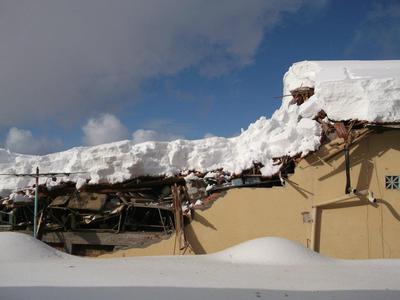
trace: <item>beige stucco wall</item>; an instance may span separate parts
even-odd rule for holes
[[[343,196],[345,187],[344,158],[342,153],[324,162],[318,159],[326,157],[343,147],[337,144],[340,139],[323,146],[318,152],[303,159],[295,169],[295,174],[289,178],[290,183],[283,187],[276,187],[269,189],[232,189],[223,197],[217,200],[211,208],[204,211],[197,211],[193,222],[186,229],[189,240],[196,253],[207,253],[214,252],[250,239],[265,236],[278,236],[290,239],[309,247],[311,236],[311,223],[303,223],[302,212],[311,212],[312,205]],[[397,236],[400,232],[400,190],[386,190],[384,184],[384,175],[400,175],[400,130],[393,130],[378,134],[373,134],[363,139],[351,148],[351,171],[352,187],[361,190],[370,189],[379,201],[374,207],[365,199],[353,198],[339,205],[335,205],[319,210],[316,242],[317,250],[326,255],[343,258],[363,258],[400,257],[400,240]]]

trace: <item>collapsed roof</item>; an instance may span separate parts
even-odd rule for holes
[[[305,61],[294,64],[284,76],[284,95],[282,105],[269,119],[262,117],[251,125],[238,136],[233,138],[213,137],[197,140],[177,140],[169,142],[148,142],[136,144],[128,140],[91,147],[78,147],[65,151],[42,156],[23,155],[12,153],[4,149],[0,149],[0,174],[33,173],[38,165],[41,172],[67,172],[71,175],[46,184],[56,184],[62,181],[75,181],[78,188],[84,184],[115,183],[146,175],[155,176],[164,175],[169,176],[194,170],[205,173],[222,168],[227,173],[238,174],[258,163],[262,165],[261,172],[262,176],[270,176],[278,172],[281,165],[274,162],[274,158],[288,156],[292,157],[298,155],[303,156],[318,149],[321,143],[322,131],[321,124],[314,118],[323,110],[328,121],[357,120],[372,123],[400,123],[400,61]],[[32,177],[0,176],[0,193],[4,195],[16,189],[22,189],[35,183]],[[303,95],[307,95],[308,100],[296,100]],[[44,184],[47,179],[42,177],[40,184]]]

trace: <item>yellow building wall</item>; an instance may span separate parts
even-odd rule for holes
[[[338,139],[322,147],[317,152],[300,161],[285,187],[232,189],[216,201],[211,208],[203,211],[196,210],[194,221],[185,228],[188,239],[196,253],[209,253],[221,250],[247,240],[265,236],[278,236],[290,239],[309,247],[311,242],[311,223],[304,223],[302,213],[307,212],[311,213],[313,205],[344,196],[345,184],[345,165],[343,152],[331,158],[328,157],[344,147]],[[360,191],[370,189],[378,200],[373,206],[365,197],[351,199],[339,204],[335,204],[318,210],[316,250],[325,255],[341,258],[361,258],[400,257],[400,190],[385,190],[384,175],[400,175],[400,130],[391,130],[378,134],[374,133],[362,139],[351,148],[351,179],[352,187]]]
[[[294,174],[290,176],[284,187],[231,189],[223,196],[217,199],[211,207],[203,211],[196,209],[193,221],[185,227],[185,233],[195,254],[212,253],[251,239],[268,236],[282,237],[298,242],[306,247],[311,247],[311,233],[312,223],[303,221],[303,213],[312,213],[313,206],[345,195],[345,165],[342,139],[337,139],[319,148],[317,152],[309,155],[299,161]],[[322,254],[332,257],[354,259],[379,258],[400,258],[400,190],[386,190],[384,179],[386,175],[400,175],[400,130],[391,130],[365,136],[353,145],[350,152],[351,168],[351,185],[359,191],[371,190],[378,202],[372,205],[365,197],[347,200],[343,202],[318,209],[316,228],[315,248]],[[174,237],[142,249],[131,249],[115,254],[125,256],[148,255],[169,255],[173,253]]]

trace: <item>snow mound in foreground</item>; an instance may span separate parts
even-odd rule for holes
[[[213,260],[235,263],[253,264],[284,265],[303,265],[313,263],[329,263],[335,260],[320,255],[317,253],[305,248],[301,245],[297,243],[283,238],[273,237],[265,237],[248,241],[224,250],[214,254],[205,255]],[[0,233],[0,262],[19,262],[26,261],[32,262],[51,259],[74,259],[85,260],[85,259],[69,255],[59,251],[32,237],[26,234],[11,232]]]
[[[168,142],[147,142],[135,145],[132,141],[123,141],[91,147],[78,147],[62,152],[42,156],[20,155],[0,149],[0,173],[34,173],[37,165],[42,173],[61,172],[84,172],[60,180],[76,182],[78,188],[87,181],[91,184],[120,182],[144,175],[174,175],[186,170],[194,170],[206,172],[222,168],[226,172],[239,174],[244,170],[252,167],[255,161],[263,164],[262,175],[267,176],[275,174],[279,171],[280,165],[274,165],[273,158],[285,156],[305,155],[319,148],[322,134],[321,125],[313,119],[322,108],[331,120],[342,120],[355,119],[373,122],[400,122],[400,61],[330,61],[312,62],[304,61],[293,65],[284,76],[284,95],[289,95],[291,90],[301,87],[315,87],[315,94],[300,106],[293,104],[292,97],[285,97],[280,108],[269,119],[262,117],[250,126],[238,136],[233,138],[214,137],[197,140],[179,140]],[[24,188],[33,184],[35,179],[27,177],[0,176],[0,195],[6,195],[14,190]],[[41,179],[41,184],[45,184],[47,179]]]
[[[66,258],[70,257],[69,255],[59,251],[32,237],[22,233],[10,232],[0,232],[0,261],[7,262],[13,261],[17,262],[26,261],[34,261],[44,259],[52,259]]]
[[[248,241],[211,255],[213,257],[219,260],[228,261],[234,263],[264,264],[273,265],[303,265],[313,263],[332,263],[334,260],[320,255],[312,250],[308,249],[297,243],[283,238],[273,237],[266,237]]]

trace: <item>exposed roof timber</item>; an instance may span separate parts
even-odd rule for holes
[[[392,123],[378,124],[370,123],[365,125],[367,126],[365,127],[373,127],[371,128],[378,127],[385,128],[396,129],[400,129],[400,124],[398,123]]]

